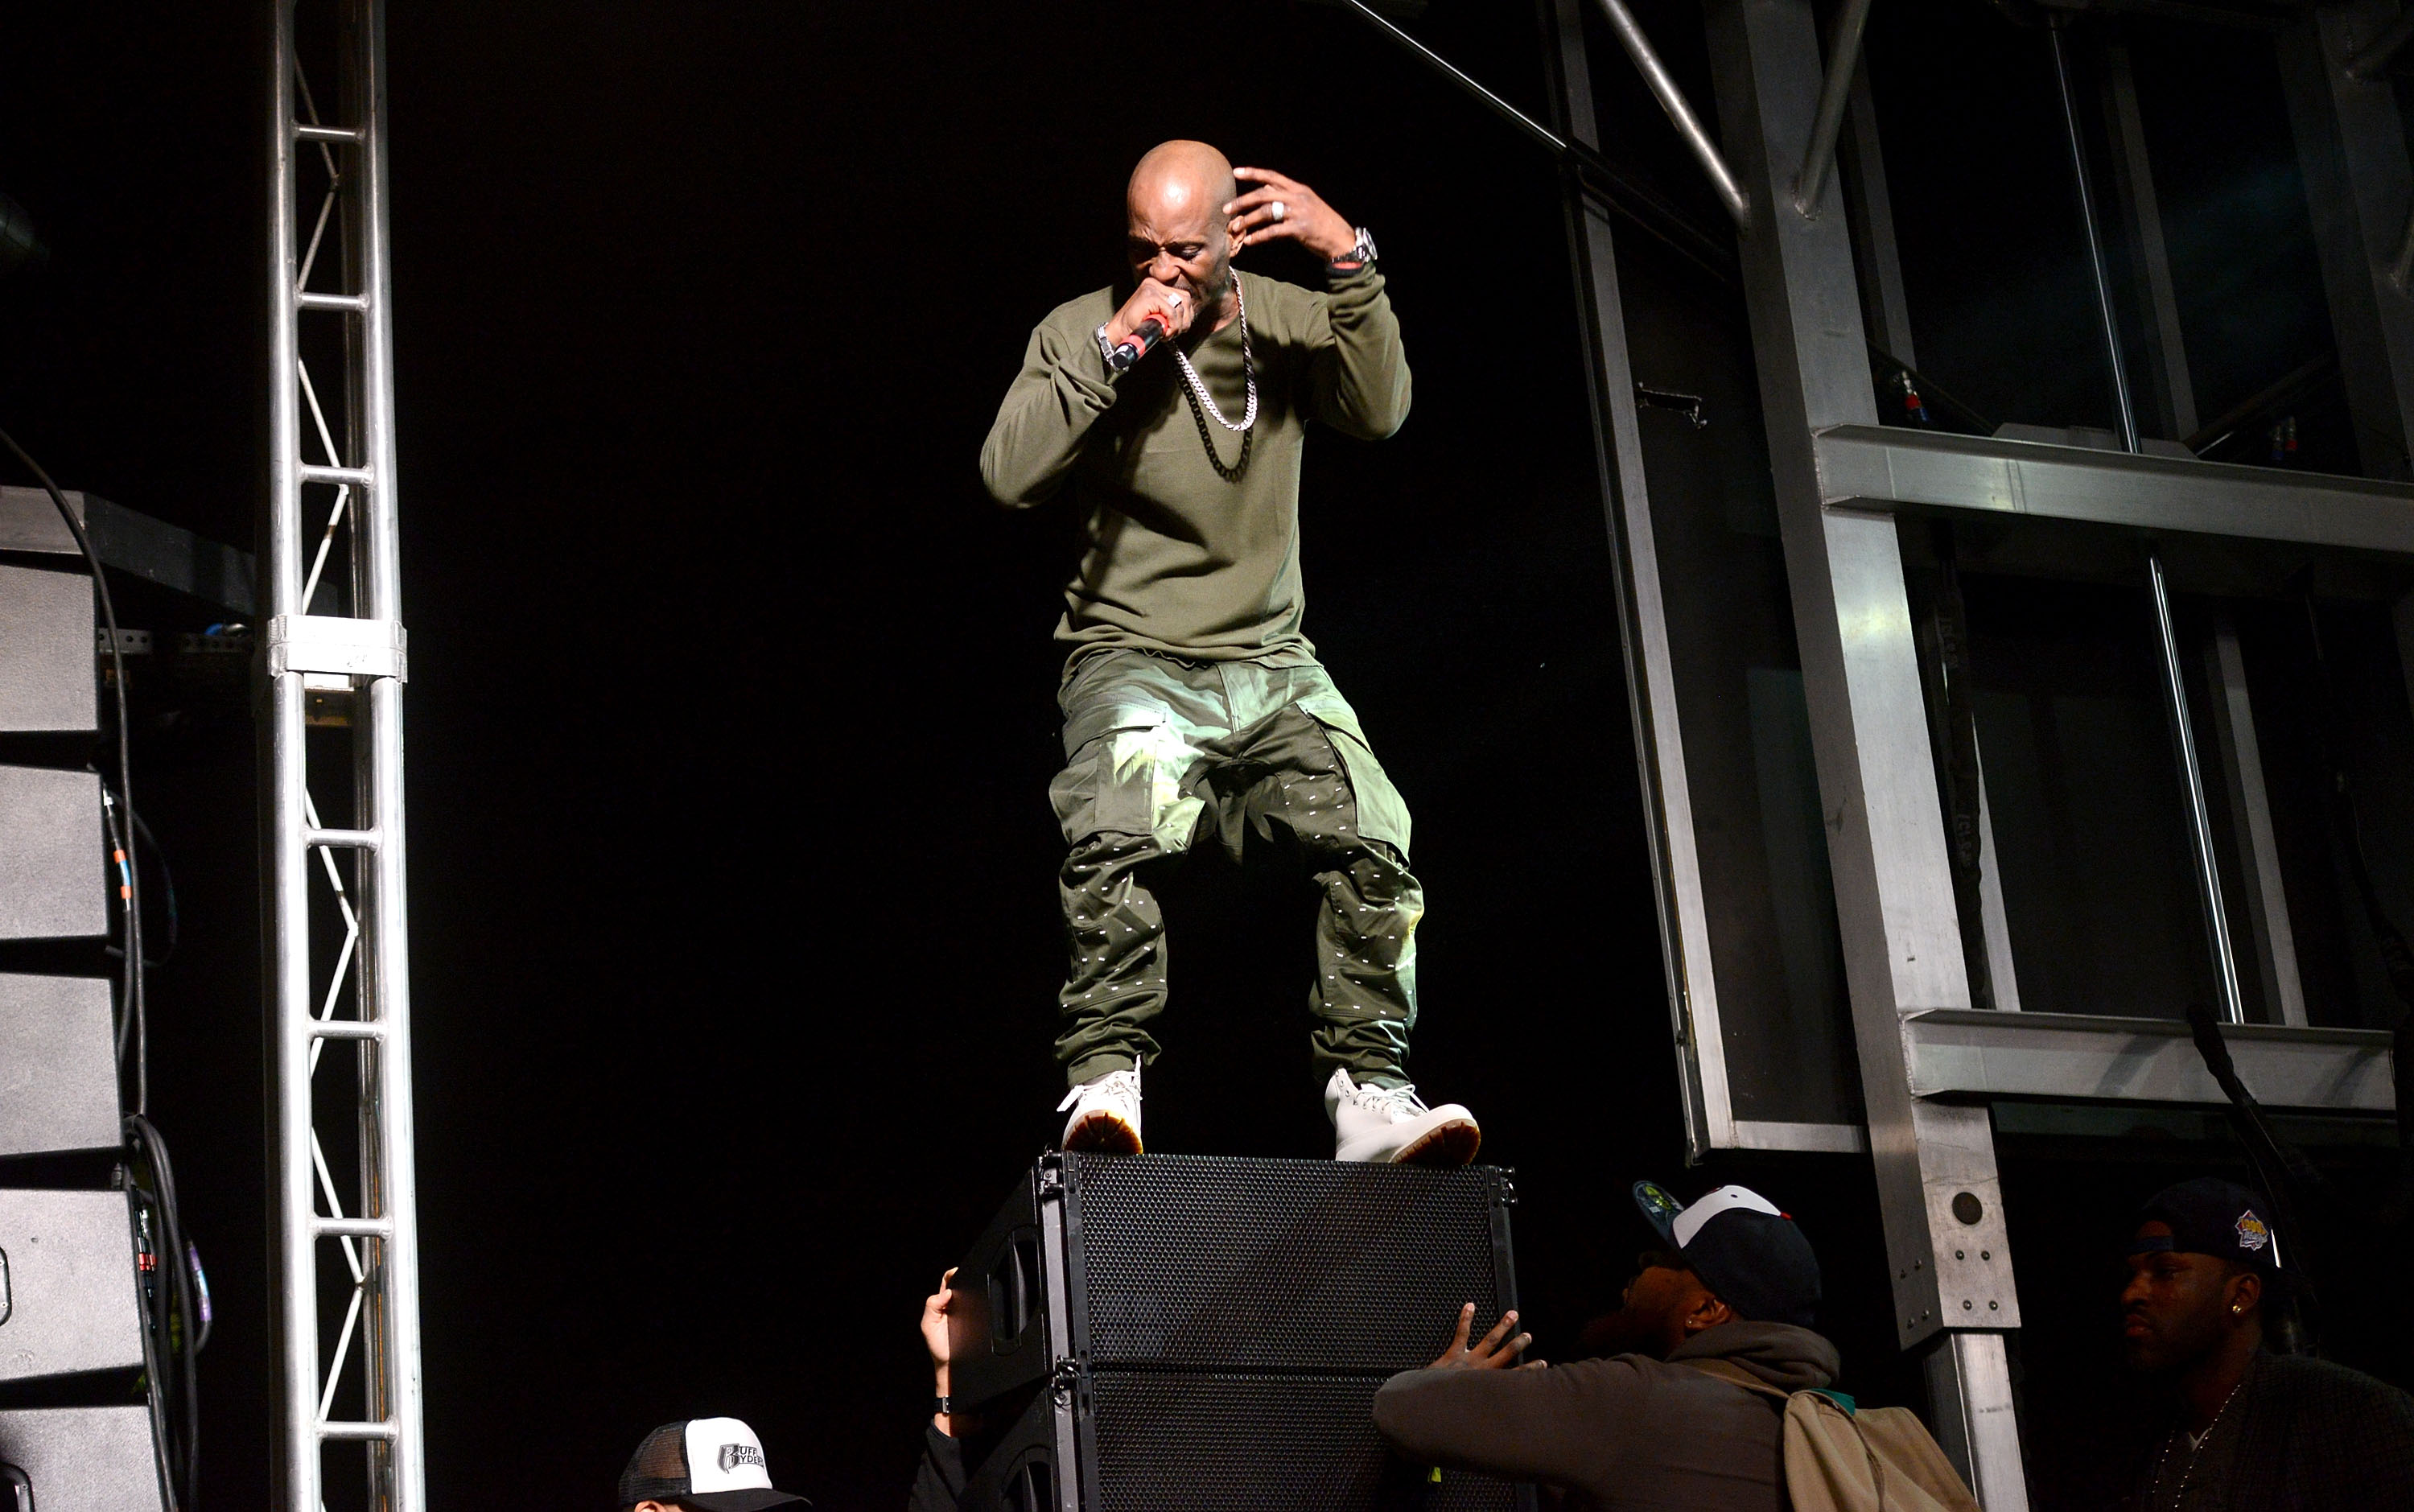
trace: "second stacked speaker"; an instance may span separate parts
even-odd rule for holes
[[[1531,1505],[1530,1491],[1483,1477],[1453,1474],[1436,1482],[1388,1460],[1371,1422],[1370,1400],[1388,1375],[1428,1364],[1447,1342],[1461,1303],[1475,1303],[1479,1333],[1515,1305],[1508,1173],[1485,1166],[1451,1171],[1260,1158],[1045,1156],[1022,1181],[958,1271],[951,1330],[951,1396],[983,1423],[967,1444],[967,1512],[1349,1511],[1396,1505],[1506,1512]]]

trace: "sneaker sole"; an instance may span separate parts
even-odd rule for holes
[[[1109,1114],[1092,1114],[1079,1122],[1065,1136],[1062,1147],[1068,1152],[1134,1155],[1143,1152],[1139,1133],[1124,1121]]]
[[[1473,1120],[1454,1120],[1438,1126],[1393,1155],[1390,1162],[1437,1168],[1453,1168],[1464,1166],[1471,1162],[1481,1146],[1481,1130]]]

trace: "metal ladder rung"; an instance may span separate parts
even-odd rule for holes
[[[368,296],[365,294],[343,294],[301,291],[296,293],[297,307],[304,309],[335,310],[361,313],[368,309]]]
[[[392,1422],[337,1421],[321,1420],[317,1426],[317,1432],[323,1439],[342,1441],[394,1441],[397,1436],[397,1430]]]
[[[305,483],[345,484],[365,487],[372,486],[373,476],[369,470],[363,468],[338,467],[305,463],[299,463],[296,470],[299,480]]]
[[[313,1020],[312,1033],[318,1038],[360,1040],[383,1040],[389,1030],[383,1021],[336,1020]]]
[[[305,846],[367,850],[376,850],[382,844],[382,832],[379,830],[306,829],[304,833]]]
[[[312,1229],[315,1237],[370,1237],[383,1239],[391,1238],[393,1230],[392,1220],[383,1218],[339,1218],[313,1217]]]
[[[321,126],[296,122],[295,136],[297,141],[336,143],[354,143],[363,140],[364,134],[360,129]]]

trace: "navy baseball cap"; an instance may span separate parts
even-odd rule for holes
[[[1750,1188],[1725,1185],[1686,1206],[1654,1182],[1637,1181],[1632,1194],[1644,1216],[1714,1293],[1745,1320],[1810,1326],[1823,1293],[1816,1256],[1789,1216]]]
[[[732,1417],[716,1417],[669,1423],[651,1431],[632,1458],[618,1483],[618,1506],[628,1508],[642,1501],[672,1502],[707,1512],[759,1512],[781,1505],[811,1506],[802,1497],[774,1490],[760,1440],[746,1423]]]
[[[2137,1236],[2128,1241],[2125,1254],[2171,1251],[2213,1255],[2272,1276],[2283,1272],[2280,1239],[2272,1221],[2271,1204],[2253,1189],[2217,1177],[2200,1177],[2164,1189],[2146,1203],[2133,1222],[2133,1229],[2157,1220],[2169,1227],[2169,1236]]]

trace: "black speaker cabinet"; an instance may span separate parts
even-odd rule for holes
[[[0,764],[0,940],[69,938],[103,936],[109,928],[99,777],[91,772]]]
[[[95,595],[92,581],[81,567],[66,570],[0,564],[0,733],[87,731],[97,727],[97,704]]]
[[[138,1367],[142,1364],[142,1325],[128,1196],[123,1192],[37,1189],[0,1190],[0,1382]]]
[[[1481,1329],[1515,1305],[1509,1219],[1513,1191],[1508,1174],[1490,1167],[1443,1171],[1314,1160],[1068,1154],[1042,1158],[958,1269],[951,1341],[951,1394],[981,1408],[985,1431],[968,1440],[967,1509],[1048,1512],[1354,1512],[1379,1508],[1510,1509],[1531,1506],[1530,1492],[1488,1477],[1452,1475],[1436,1485],[1389,1459],[1371,1426],[1370,1399],[1390,1373],[1428,1364],[1446,1341],[1461,1303],[1475,1302]]]
[[[8,1468],[22,1476],[17,1488],[36,1512],[160,1512],[163,1502],[147,1409],[139,1405],[0,1410],[0,1512],[17,1512]]]
[[[123,1141],[113,1032],[111,982],[101,978],[0,973],[0,1157],[116,1147]],[[0,1512],[10,1511],[0,1498]]]

